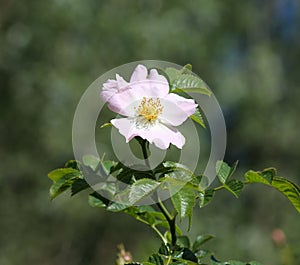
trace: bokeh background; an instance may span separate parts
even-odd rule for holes
[[[103,73],[121,64],[137,60],[150,59],[170,61],[181,65],[192,63],[195,72],[203,78],[213,90],[223,109],[228,128],[228,143],[226,160],[230,163],[238,159],[240,163],[237,176],[249,168],[258,170],[271,166],[277,167],[280,174],[300,184],[300,156],[300,88],[300,30],[299,2],[295,0],[244,1],[228,0],[185,0],[130,0],[86,0],[55,0],[49,1],[27,0],[0,0],[0,118],[0,161],[1,175],[0,194],[0,265],[29,264],[46,265],[59,264],[85,265],[114,264],[117,244],[124,243],[137,259],[144,259],[157,249],[159,241],[148,228],[138,224],[128,216],[111,214],[88,206],[86,192],[70,199],[66,194],[51,202],[47,194],[51,182],[47,177],[48,172],[73,158],[71,136],[73,114],[80,97],[90,83]],[[193,220],[192,238],[198,233],[208,232],[218,236],[207,246],[215,251],[220,259],[257,260],[267,265],[300,265],[300,218],[296,211],[281,194],[265,187],[253,186],[246,189],[238,201],[225,192],[217,195],[209,207],[196,211]],[[272,242],[272,232],[277,227],[284,231],[289,248],[281,249]]]

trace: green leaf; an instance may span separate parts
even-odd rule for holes
[[[73,196],[81,191],[82,191],[90,187],[90,185],[83,179],[79,179],[75,180],[72,184],[71,189],[71,196]]]
[[[75,181],[82,178],[81,172],[77,170],[74,172],[68,173],[64,175],[55,181],[54,182],[50,188],[49,193],[51,201],[52,200],[59,195],[65,191],[70,188],[74,181]],[[68,171],[64,171],[65,173]],[[60,173],[62,172],[60,171],[59,171]]]
[[[200,111],[199,107],[197,107],[195,113],[189,117],[191,118],[191,119],[200,125],[204,128],[206,128],[205,123]]]
[[[79,168],[79,164],[80,164],[78,161],[74,160],[69,160],[69,161],[65,163],[65,168],[72,168],[77,170],[81,170]]]
[[[244,185],[242,181],[234,179],[232,179],[228,181],[224,186],[227,190],[231,192],[236,198],[238,198],[241,192],[244,187]]]
[[[157,254],[154,254],[150,256],[148,261],[151,263],[155,264],[156,265],[164,265],[164,261],[163,261],[162,257]]]
[[[189,248],[190,248],[190,241],[188,237],[186,236],[178,236],[177,239],[177,243],[180,247]]]
[[[97,171],[96,170],[100,162],[100,159],[92,155],[85,155],[83,158],[83,163],[84,165],[90,167],[93,171]]]
[[[190,216],[192,215],[192,211],[195,204],[196,199],[195,198],[195,194],[193,190],[185,186],[183,188],[171,197],[171,199],[175,209],[178,213],[181,219],[188,215]],[[170,193],[172,194],[172,192],[170,189]]]
[[[167,68],[166,67],[165,72],[167,75],[169,79],[170,84],[172,84],[181,74],[180,70],[178,70],[174,68]]]
[[[111,203],[109,206],[108,204],[107,210],[113,212],[121,212],[125,210],[129,207],[127,204],[123,204],[115,202]]]
[[[112,170],[118,163],[114,161],[106,160],[108,161],[100,161],[102,171],[104,172],[101,172],[105,174],[103,175],[107,175],[106,176],[110,174]]]
[[[198,251],[203,244],[208,241],[214,238],[215,236],[208,234],[202,234],[204,235],[199,235],[196,239],[193,245],[192,249],[194,252]]]
[[[276,170],[273,168],[268,168],[270,169],[266,169],[261,172],[256,172],[251,170],[247,172],[246,173],[244,176],[248,183],[262,183],[268,185],[268,184],[272,184],[273,179],[276,174]]]
[[[188,64],[184,65],[184,67],[179,71],[183,74],[191,74],[192,72],[192,65],[191,64]]]
[[[166,244],[162,243],[161,247],[159,249],[158,253],[162,255],[167,256],[169,255],[170,250],[168,246]]]
[[[187,263],[190,264],[197,264],[198,262],[198,260],[194,253],[189,249],[187,248],[179,248],[174,251],[173,255],[172,255],[174,259],[185,262],[186,261],[190,261],[194,263]]]
[[[274,177],[272,182],[272,186],[278,190],[284,195],[287,197],[297,210],[300,214],[300,188],[294,183],[284,178],[280,177]]]
[[[210,203],[210,202],[212,199],[214,195],[214,192],[216,192],[212,189],[208,189],[203,192],[205,193],[200,192],[198,193],[199,195],[200,204],[199,202],[200,209],[201,208],[205,206]]]
[[[283,195],[287,197],[290,202],[291,202],[298,212],[300,212],[300,189],[298,185],[284,178],[276,176],[274,176],[276,173],[275,169],[271,168],[272,169],[267,169],[261,172],[256,172],[251,170],[247,172],[246,173],[245,175],[246,183],[262,183],[272,187],[276,189],[282,193]],[[271,178],[272,180],[271,184],[270,182]]]
[[[182,74],[171,82],[172,88],[171,92],[190,92],[204,94],[209,96],[211,95],[211,91],[207,88],[207,86],[202,79],[193,75],[189,74]]]
[[[109,202],[109,200],[105,198],[98,193],[97,192],[93,192],[93,193],[89,195],[89,199],[88,201],[90,205],[90,206],[94,207],[105,208],[108,206]]]
[[[141,179],[132,184],[130,190],[129,197],[129,201],[132,205],[133,204],[145,198],[150,195],[153,191],[159,187],[161,183],[151,179],[148,179],[144,178],[146,179]]]
[[[212,252],[207,250],[203,250],[201,249],[199,250],[194,253],[195,255],[198,259],[202,259],[210,255],[212,255]]]
[[[231,168],[227,163],[226,163],[222,161],[217,161],[216,166],[217,178],[218,176],[219,181],[223,184],[227,183],[226,182],[232,175],[236,169],[238,162],[238,161],[235,162]]]
[[[54,170],[49,173],[48,172],[48,177],[55,182],[56,181],[66,175],[72,174],[76,175],[79,174],[80,171],[76,169],[72,168],[59,168]]]

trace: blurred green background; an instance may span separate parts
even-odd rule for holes
[[[154,237],[152,231],[128,217],[111,214],[87,206],[87,193],[70,198],[65,194],[51,203],[47,193],[51,183],[46,173],[73,158],[71,138],[72,120],[77,103],[88,85],[100,75],[116,66],[136,60],[151,59],[170,61],[181,65],[192,63],[195,72],[207,82],[220,102],[227,122],[228,140],[226,160],[230,163],[238,159],[240,163],[237,175],[250,168],[258,170],[271,166],[277,167],[280,174],[300,184],[300,127],[299,123],[300,109],[300,33],[299,1],[295,0],[246,1],[226,0],[185,0],[129,0],[96,1],[62,0],[43,1],[33,0],[0,0],[0,118],[1,195],[0,206],[0,264],[6,265],[27,264],[50,265],[68,264],[79,265],[114,264],[117,244],[122,243],[131,251],[136,259],[144,259],[158,247],[159,239]],[[208,232],[218,236],[208,245],[222,261],[231,258],[245,260],[257,260],[267,265],[300,265],[300,229],[299,214],[281,194],[265,187],[253,186],[246,189],[238,201],[225,192],[217,195],[209,207],[196,211],[193,220],[192,238],[198,233]],[[277,227],[284,230],[294,261],[287,254],[284,261],[280,261],[281,250],[272,242],[271,232]]]

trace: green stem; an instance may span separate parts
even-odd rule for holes
[[[143,154],[146,166],[150,168],[150,164],[148,158],[146,143],[147,143],[146,140],[142,140],[144,141],[140,142],[142,149]]]
[[[164,243],[165,244],[167,244],[167,240],[166,239],[156,227],[157,226],[151,226],[151,227],[160,237]]]
[[[170,216],[170,215],[164,206],[162,202],[161,202],[156,203],[156,204],[165,217],[169,225],[170,229],[172,244],[172,246],[175,246],[176,244],[177,239],[176,232],[176,215],[173,217]]]
[[[158,201],[156,204],[160,211],[162,212],[166,219],[169,225],[170,229],[172,244],[173,248],[176,244],[177,239],[176,232],[176,214],[173,218],[170,214],[164,205],[160,200],[158,197]],[[138,140],[142,148],[142,151],[144,158],[146,166],[150,168],[150,164],[148,159],[147,146],[147,141],[145,140]],[[163,242],[166,243],[166,240],[163,236]],[[155,226],[156,232],[158,231],[156,227]],[[153,227],[152,227],[153,229],[155,228]]]

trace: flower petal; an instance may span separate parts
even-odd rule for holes
[[[133,117],[135,113],[134,110],[139,104],[144,97],[149,98],[161,98],[165,97],[168,93],[169,89],[168,83],[162,83],[161,81],[149,80],[145,80],[131,84],[130,83],[130,88],[115,94],[110,98],[109,103],[109,108],[113,111],[122,115]]]
[[[155,69],[151,69],[148,77],[149,80],[153,80],[160,81],[164,83],[168,83],[167,79],[162,75],[158,74],[157,70]]]
[[[120,119],[115,119],[111,120],[112,125],[116,127],[122,135],[126,138],[126,139],[127,144],[130,140],[136,136],[138,135],[134,134],[135,125],[132,119],[126,118],[118,118]]]
[[[139,64],[135,69],[132,75],[131,74],[130,83],[143,80],[147,79],[148,72],[147,68],[143,65]]]
[[[174,126],[178,126],[182,124],[187,118],[195,112],[197,105],[198,104],[195,104],[194,100],[190,100],[174,94],[168,94],[167,96],[161,99],[160,100],[163,110],[159,118],[163,123]]]
[[[127,143],[128,142],[135,137],[138,136],[149,141],[149,143],[153,144],[157,147],[164,150],[168,148],[171,143],[181,149],[185,143],[185,137],[177,130],[175,128],[166,126],[160,123],[158,123],[152,127],[148,129],[144,128],[140,129],[136,127],[134,120],[129,118],[122,118],[118,119],[114,119],[110,121],[119,131],[125,138]]]
[[[157,147],[164,150],[168,148],[170,144],[176,145],[179,149],[183,149],[182,148],[185,143],[185,137],[176,129],[175,128],[166,126],[160,123],[157,123],[156,125],[148,129],[134,130],[136,134],[152,143]]]
[[[110,100],[111,97],[115,94],[128,88],[129,83],[124,80],[120,75],[116,74],[116,80],[108,79],[103,85],[102,91],[101,91],[100,95],[102,99],[106,102]]]
[[[182,109],[188,116],[190,116],[194,114],[198,105],[197,105],[193,99],[188,99],[173,93],[170,93],[164,98],[169,101],[172,102]]]

